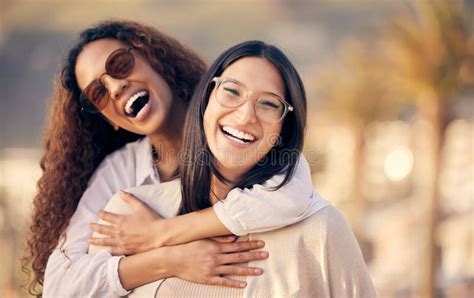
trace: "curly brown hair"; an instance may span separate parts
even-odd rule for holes
[[[27,243],[27,251],[22,260],[23,271],[31,277],[27,288],[32,295],[41,295],[41,288],[43,284],[46,265],[49,256],[60,241],[64,244],[65,238],[65,230],[75,210],[92,174],[106,155],[128,143],[143,137],[121,129],[117,131],[99,114],[91,114],[83,112],[79,103],[80,90],[75,75],[75,65],[78,56],[86,44],[103,38],[116,39],[130,46],[136,47],[160,76],[168,83],[175,97],[189,103],[195,87],[206,69],[206,65],[197,54],[174,39],[149,26],[127,21],[106,21],[82,32],[76,45],[71,49],[63,62],[59,75],[55,78],[52,111],[45,137],[45,153],[40,162],[43,174],[38,183],[38,192],[33,202],[33,216]]]

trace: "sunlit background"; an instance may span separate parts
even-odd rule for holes
[[[0,72],[1,76],[0,143],[0,297],[26,296],[19,261],[24,245],[36,180],[42,175],[38,163],[42,153],[41,140],[49,109],[53,75],[58,69],[58,64],[80,30],[103,19],[124,18],[151,24],[195,49],[209,62],[229,46],[248,39],[261,39],[283,48],[300,72],[307,88],[310,112],[304,152],[312,167],[315,189],[343,212],[350,222],[359,242],[379,297],[474,297],[474,18],[474,1],[450,0],[385,1],[381,0],[285,1],[281,0],[185,1],[120,0],[116,1],[2,0],[0,10]]]

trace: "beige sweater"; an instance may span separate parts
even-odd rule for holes
[[[262,261],[249,262],[249,266],[262,268],[265,273],[260,277],[231,277],[236,279],[245,280],[248,286],[244,289],[238,289],[198,284],[175,278],[169,278],[151,283],[138,288],[131,293],[129,297],[291,297],[376,297],[375,292],[358,245],[355,238],[343,216],[332,206],[328,205],[304,221],[281,229],[263,233],[249,235],[248,239],[257,239],[264,240],[266,244],[264,250],[269,251],[270,255],[269,259]],[[177,211],[181,199],[180,195],[179,180],[158,185],[148,186],[142,186],[129,190],[165,217],[173,216]],[[117,195],[107,205],[106,210],[119,213],[127,213],[131,210]],[[90,253],[95,253],[100,247],[90,247]]]

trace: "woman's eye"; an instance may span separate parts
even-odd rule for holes
[[[123,70],[127,68],[127,64],[126,63],[122,63],[120,64],[116,67],[116,71],[117,73],[121,73]]]
[[[95,102],[100,101],[104,96],[106,92],[106,89],[103,87],[99,87],[95,89],[92,96],[92,101]]]
[[[129,72],[131,68],[131,62],[122,62],[124,63],[120,63],[117,67],[116,73],[118,73],[120,75],[124,73]]]
[[[275,109],[279,109],[280,107],[281,106],[277,103],[272,101],[264,100],[259,102],[260,105],[265,107],[268,108]]]
[[[224,91],[227,93],[237,96],[240,96],[239,91],[233,88],[228,87],[224,87]]]

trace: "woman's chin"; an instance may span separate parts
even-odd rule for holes
[[[238,180],[241,177],[251,169],[255,164],[244,163],[240,161],[240,162],[228,157],[226,158],[219,159],[217,160],[218,168],[219,172],[226,178],[232,181]]]

